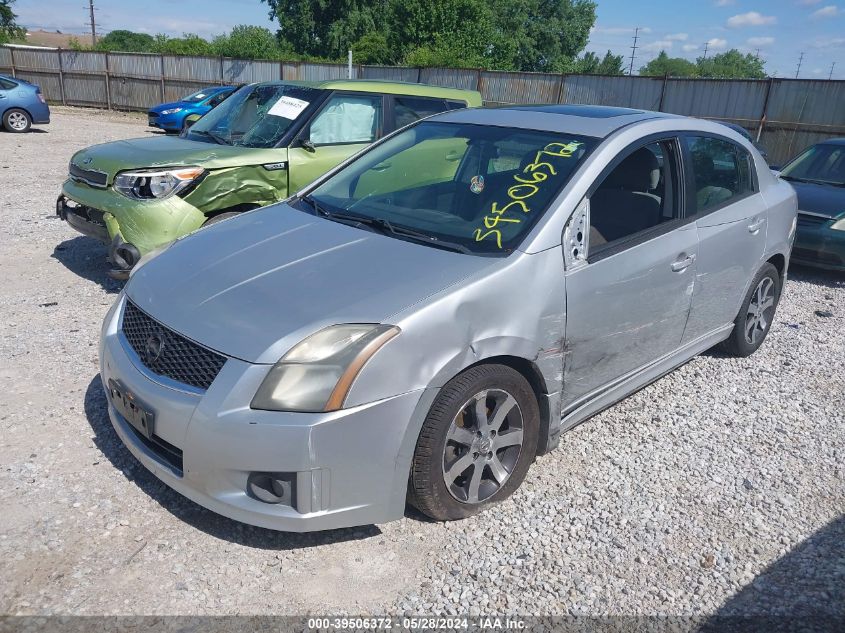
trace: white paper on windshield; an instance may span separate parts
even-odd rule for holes
[[[291,120],[295,120],[309,104],[309,102],[288,96],[282,96],[268,111],[268,115],[283,117]]]

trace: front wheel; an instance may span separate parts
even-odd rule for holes
[[[539,429],[539,407],[531,386],[520,373],[505,365],[478,365],[458,375],[442,388],[423,425],[414,454],[410,482],[410,501],[422,512],[435,520],[453,520],[467,517],[511,495],[521,484],[536,454]]]
[[[6,130],[13,133],[20,133],[27,132],[31,126],[31,118],[26,111],[19,109],[13,108],[4,113],[2,122]]]
[[[733,331],[728,339],[722,343],[721,348],[730,355],[741,357],[747,357],[756,351],[762,344],[771,328],[781,291],[781,279],[777,270],[771,263],[766,263],[758,272],[752,281],[739,313],[735,319]]]

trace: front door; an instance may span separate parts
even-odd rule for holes
[[[383,97],[379,94],[351,93],[336,93],[328,100],[298,136],[289,150],[289,196],[295,193],[377,139],[381,134],[383,127]]]
[[[617,158],[616,164],[589,195],[589,240],[586,263],[566,269],[566,312],[563,411],[573,409],[589,396],[597,394],[620,378],[672,352],[680,345],[690,308],[698,247],[697,231],[694,223],[683,219],[680,180],[680,145],[675,137],[630,148]]]

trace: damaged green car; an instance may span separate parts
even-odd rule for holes
[[[420,118],[452,109],[481,106],[479,92],[395,82],[335,80],[320,82],[267,82],[243,86],[223,103],[178,136],[131,139],[92,146],[74,154],[69,164],[69,176],[57,201],[57,214],[76,230],[107,243],[115,276],[125,275],[143,255],[209,223],[246,211],[283,200],[377,139]]]

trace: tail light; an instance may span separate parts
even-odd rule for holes
[[[38,92],[37,90],[36,95],[38,99],[42,104],[46,104],[46,100],[43,95],[39,90]]]

